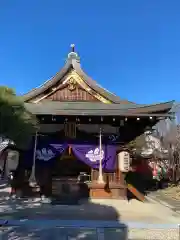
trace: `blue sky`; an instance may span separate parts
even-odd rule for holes
[[[81,58],[82,66],[86,73],[106,88],[123,98],[140,103],[149,103],[173,100],[180,101],[180,0],[113,0],[109,1],[95,0],[88,1],[80,0],[75,1],[69,0],[32,0],[28,1],[20,0],[0,0],[0,85],[7,85],[16,89],[18,94],[23,93],[41,84],[56,73],[63,65],[70,48],[70,43],[75,43],[78,52]]]

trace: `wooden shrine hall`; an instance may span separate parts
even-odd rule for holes
[[[86,189],[86,194],[91,197],[125,198],[127,188],[124,177],[129,168],[130,158],[129,152],[123,150],[126,144],[144,132],[146,128],[154,126],[160,119],[172,117],[171,109],[174,101],[149,105],[138,104],[122,99],[109,91],[105,89],[85,73],[80,64],[80,58],[72,45],[71,51],[68,55],[67,60],[63,68],[52,78],[23,96],[26,108],[32,113],[36,115],[39,122],[40,128],[36,135],[32,149],[33,155],[32,172],[33,178],[36,178],[39,185],[42,185],[46,195],[69,194],[80,194],[82,197],[84,193],[82,189]]]

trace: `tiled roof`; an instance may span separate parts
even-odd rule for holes
[[[163,116],[166,112],[167,115],[168,113],[172,107],[173,103],[174,102],[170,102],[152,105],[148,105],[126,104],[106,104],[102,103],[80,102],[65,102],[47,101],[43,101],[45,102],[37,103],[38,104],[30,103],[25,103],[25,107],[26,107],[28,111],[34,114],[49,115],[75,115],[94,116],[98,115],[107,116],[129,116],[138,114],[140,116],[151,114],[156,114],[158,117],[158,113]]]
[[[41,94],[48,89],[51,88],[58,83],[60,83],[64,76],[73,68],[84,81],[88,86],[113,103],[121,103],[122,101],[126,102],[124,101],[129,102],[126,100],[122,99],[104,88],[91,78],[82,70],[79,59],[78,57],[74,57],[74,55],[77,53],[70,53],[67,61],[64,67],[54,76],[49,80],[45,82],[39,87],[32,90],[23,96],[24,100],[24,101],[28,101],[31,99],[36,97]]]

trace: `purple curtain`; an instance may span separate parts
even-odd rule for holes
[[[104,170],[108,170],[110,171],[115,169],[116,151],[116,146],[110,145],[103,145],[101,155],[100,152],[99,146],[95,145],[88,145],[76,144],[72,144],[72,149],[77,158],[82,161],[88,165],[93,168],[99,168],[99,164],[100,158],[101,156],[102,163],[102,167]]]
[[[45,144],[43,143],[39,143],[41,144],[38,144],[36,152],[36,159],[37,161],[41,161],[42,163],[49,162],[56,157],[60,156],[65,150],[67,148],[67,144],[58,144],[54,143],[50,144],[49,143]]]
[[[101,156],[99,152],[99,145],[87,144],[71,144],[72,149],[76,157],[80,160],[91,167],[96,169],[99,168],[99,164],[100,156],[103,158],[102,159],[102,165],[103,169],[108,171],[112,171],[115,169],[116,155],[116,146],[114,145],[102,145],[102,151]],[[42,164],[44,165],[49,164],[53,164],[54,159],[59,156],[67,149],[68,145],[67,143],[60,143],[51,141],[47,140],[49,141],[38,141],[38,143],[36,153],[36,163],[41,165]],[[33,153],[33,147],[27,153],[26,161],[26,165],[32,165]]]

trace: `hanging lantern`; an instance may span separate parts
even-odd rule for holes
[[[7,155],[6,163],[6,167],[8,171],[13,171],[17,169],[19,162],[19,152],[14,150],[10,150]]]
[[[129,152],[125,151],[121,151],[123,152],[118,153],[118,162],[119,170],[123,172],[128,172],[130,167],[130,156]]]

